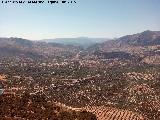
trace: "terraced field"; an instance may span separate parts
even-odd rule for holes
[[[114,108],[102,106],[95,106],[93,107],[86,107],[84,108],[86,111],[91,112],[96,115],[98,120],[145,120],[145,118],[140,115],[140,114],[126,110],[122,110]]]

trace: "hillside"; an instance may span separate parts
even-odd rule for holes
[[[52,43],[50,44],[43,42],[37,42],[24,39],[20,38],[0,38],[0,56],[5,56],[3,57],[9,56],[7,57],[12,57],[16,56],[29,58],[34,59],[46,58],[51,57],[69,57],[75,54],[77,50],[81,49],[79,47],[63,45],[61,44],[56,44]]]
[[[158,31],[143,31],[145,32],[135,34],[133,35],[129,35],[122,37],[119,38],[115,40],[111,40],[103,43],[102,44],[98,44],[94,46],[88,48],[89,53],[94,54],[107,59],[118,58],[124,58],[128,59],[137,60],[140,62],[155,64],[159,64],[160,62],[160,32]],[[132,58],[129,57],[133,56],[132,57]]]

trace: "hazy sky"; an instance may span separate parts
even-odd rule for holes
[[[36,40],[37,39],[51,38],[64,37],[105,37],[110,38],[117,37],[129,34],[141,32],[145,30],[160,30],[160,0],[74,0],[78,3],[66,4],[55,4],[51,5],[46,3],[38,5],[36,4],[4,4],[0,3],[0,37],[19,37]]]

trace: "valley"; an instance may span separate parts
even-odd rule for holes
[[[1,102],[0,105],[5,108],[4,112],[1,108],[0,118],[5,119],[27,119],[27,115],[32,113],[35,118],[43,113],[40,119],[51,119],[55,118],[55,120],[100,120],[160,120],[160,38],[160,31],[144,31],[144,32],[126,36],[112,40],[108,40],[102,43],[95,44],[87,47],[71,45],[67,45],[56,43],[51,43],[32,41],[19,38],[0,38],[0,89],[4,89],[3,93],[0,97]],[[67,110],[70,114],[66,113],[57,117],[59,114],[56,107],[59,107],[57,103],[63,104],[72,108],[71,110]],[[84,112],[78,112],[73,108],[78,108]],[[23,105],[27,106],[27,111],[23,110]],[[34,97],[41,99],[42,100],[35,101]],[[22,105],[18,103],[20,100],[24,101]],[[53,117],[49,116],[51,109]],[[18,111],[24,112],[25,114],[21,115]],[[88,118],[84,119],[83,115],[90,117]],[[34,107],[35,107],[37,111],[33,111]],[[52,106],[57,106],[54,108],[50,107]]]

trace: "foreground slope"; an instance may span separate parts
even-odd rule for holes
[[[33,120],[37,119],[42,120],[49,120],[47,119],[54,120],[92,120],[96,120],[96,116],[93,114],[84,110],[78,111],[73,110],[71,109],[67,109],[67,107],[61,106],[51,101],[47,101],[45,97],[41,95],[33,95],[25,94],[22,96],[17,96],[9,94],[5,94],[1,96],[0,97],[0,119],[3,120],[22,120],[26,119]]]

